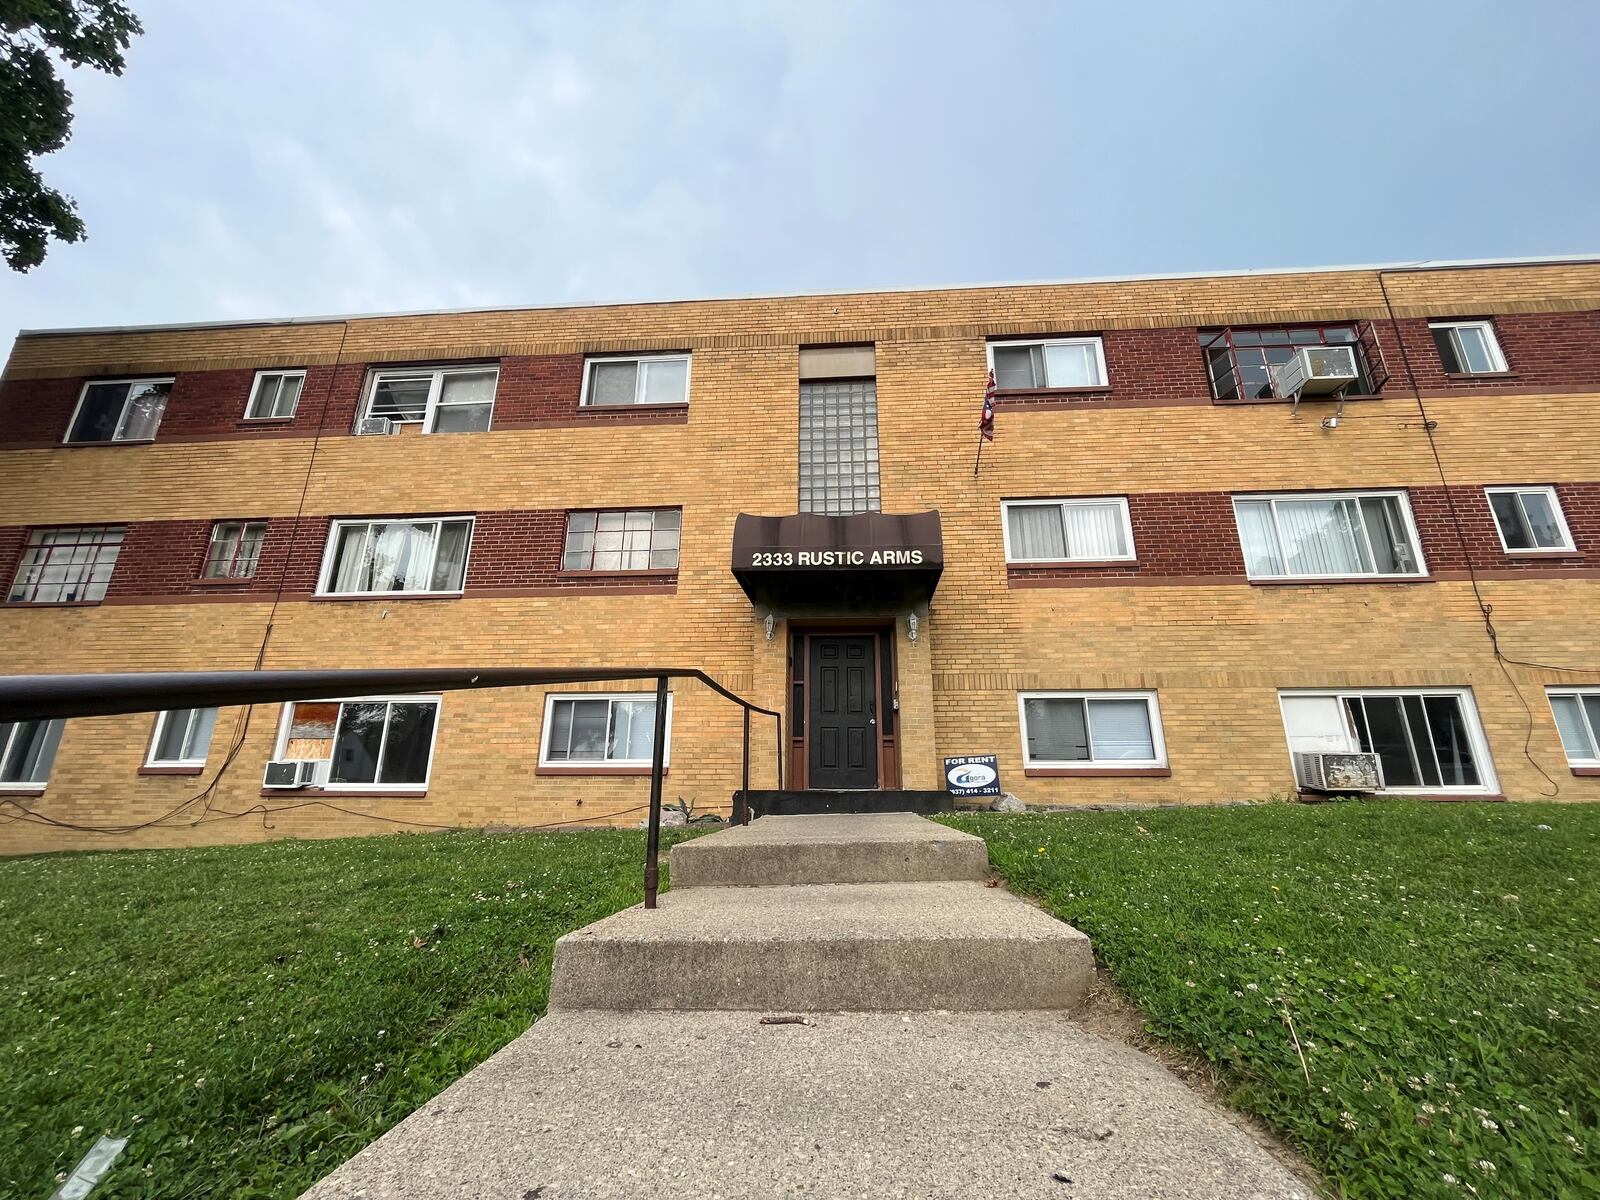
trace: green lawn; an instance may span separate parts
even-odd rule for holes
[[[1217,1064],[1238,1106],[1257,1114],[1297,1146],[1345,1197],[1474,1196],[1539,1200],[1600,1194],[1600,806],[1381,803],[960,818],[948,823],[988,838],[992,859],[1011,885],[1092,936],[1097,955],[1123,990],[1150,1015],[1150,1031]]]
[[[55,855],[0,862],[0,1195],[44,1198],[103,1130],[132,1139],[93,1197],[293,1196],[523,1030],[545,1010],[552,943],[559,935],[642,899],[643,834],[594,830],[585,833],[412,835],[197,850]]]

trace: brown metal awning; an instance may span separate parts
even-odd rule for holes
[[[937,511],[908,514],[871,513],[837,516],[804,513],[782,516],[737,515],[732,550],[732,572],[754,604],[775,608],[799,605],[922,604],[931,597],[943,568],[942,524]]]

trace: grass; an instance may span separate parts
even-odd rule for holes
[[[1535,1198],[1600,1197],[1600,806],[1384,803],[952,818],[947,823],[988,838],[992,860],[1011,886],[1089,934],[1115,982],[1150,1016],[1149,1031],[1213,1062],[1238,1106],[1258,1115],[1300,1149],[1342,1196],[1356,1198],[1457,1196]]]
[[[643,834],[594,830],[586,833],[409,835],[195,850],[52,855],[0,863],[0,1195],[47,1196],[102,1132],[131,1137],[124,1154],[94,1193],[95,1200],[117,1197],[292,1197],[528,1027],[546,1008],[552,943],[560,935],[642,899]]]

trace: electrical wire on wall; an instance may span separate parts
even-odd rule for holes
[[[1503,651],[1493,616],[1493,607],[1484,596],[1471,549],[1436,437],[1437,422],[1430,417],[1413,369],[1407,345],[1384,276],[1394,271],[1379,268],[1376,278],[1399,349],[1403,368],[1441,485],[1450,519],[1467,571],[1471,589],[1495,662],[1524,710],[1526,725],[1523,752],[1526,759],[1551,787],[1541,794],[1552,798],[1560,794],[1560,785],[1530,752],[1535,724],[1534,712],[1523,690],[1509,669],[1510,665],[1564,673],[1595,674],[1594,668],[1560,666],[1512,657]]]

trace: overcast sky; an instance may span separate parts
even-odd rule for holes
[[[1600,251],[1600,5],[1588,0],[1368,3],[881,3],[611,3],[132,0],[146,27],[122,79],[75,72],[76,124],[69,147],[41,161],[48,180],[77,198],[90,235],[25,276],[0,269],[0,339],[24,328],[1019,280],[1114,274]]]

